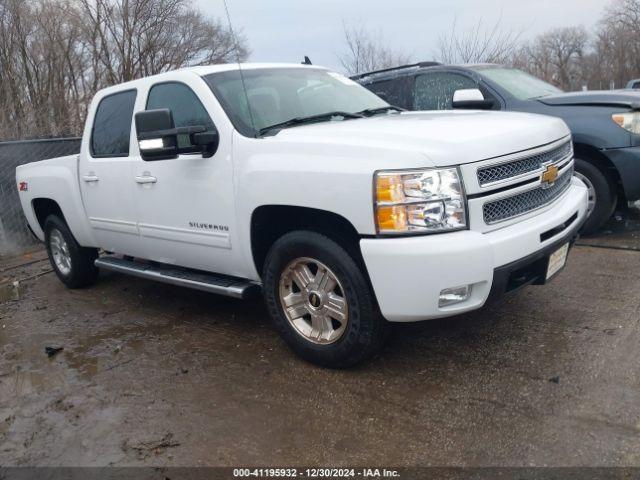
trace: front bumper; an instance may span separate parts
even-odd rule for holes
[[[445,234],[383,239],[362,239],[360,243],[363,256],[382,314],[388,321],[405,322],[432,319],[456,315],[483,307],[490,296],[494,298],[509,290],[526,284],[540,282],[538,270],[555,248],[573,240],[586,217],[587,203],[587,189],[581,181],[574,177],[571,186],[564,195],[538,215],[500,229],[485,233],[469,230]],[[443,307],[438,306],[440,292],[445,289],[472,284],[471,298],[457,304]],[[532,263],[532,273],[525,277],[517,274]],[[519,277],[523,285],[514,285]]]
[[[601,151],[615,166],[620,176],[623,186],[625,196],[628,201],[634,201],[640,199],[640,147],[629,147],[606,150]]]

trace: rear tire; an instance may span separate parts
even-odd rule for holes
[[[321,234],[310,231],[294,231],[283,236],[272,246],[265,261],[263,276],[266,305],[277,329],[287,344],[300,356],[311,363],[330,368],[347,368],[368,359],[381,347],[386,336],[387,322],[380,314],[373,291],[358,264],[341,245]]]
[[[87,287],[95,283],[98,277],[99,269],[93,264],[98,255],[98,249],[81,247],[74,238],[65,221],[56,215],[52,215],[46,218],[44,226],[45,242],[50,262],[58,278],[68,287],[72,289]]]
[[[589,189],[589,200],[593,205],[585,223],[582,228],[581,233],[588,235],[595,233],[598,229],[604,225],[614,212],[617,204],[617,197],[614,184],[607,174],[591,163],[587,161],[575,158],[575,165],[576,175],[583,180]]]

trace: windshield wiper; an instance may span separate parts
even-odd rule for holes
[[[339,111],[334,111],[321,114],[304,117],[296,117],[286,121],[262,128],[259,130],[259,134],[262,135],[276,129],[278,130],[289,127],[299,125],[330,120],[334,117],[341,117],[348,119],[363,118],[364,115],[359,113],[354,113]]]
[[[406,110],[399,107],[398,107],[390,105],[384,107],[372,108],[363,110],[356,113],[363,115],[368,116],[377,115],[375,114],[391,111],[401,112]]]

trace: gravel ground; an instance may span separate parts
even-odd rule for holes
[[[281,465],[640,466],[640,242],[632,220],[626,231],[583,240],[572,252],[567,269],[550,285],[528,288],[491,307],[453,319],[395,326],[385,351],[366,365],[347,371],[322,370],[300,360],[287,349],[271,327],[262,302],[244,302],[105,272],[91,290],[65,290],[39,252],[0,262],[0,292],[0,465],[114,465],[195,466]],[[64,348],[50,358],[44,353],[47,346]],[[20,279],[17,291],[11,284]]]

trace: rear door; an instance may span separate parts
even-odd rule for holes
[[[133,202],[133,185],[130,180],[134,160],[130,155],[131,126],[137,93],[135,88],[106,95],[99,99],[94,111],[89,112],[90,118],[94,118],[91,125],[87,125],[81,150],[79,169],[78,173],[82,197],[89,222],[99,246],[107,250],[124,254],[132,254],[137,250],[138,238],[135,206]]]

